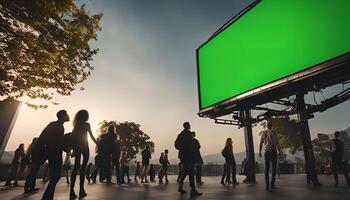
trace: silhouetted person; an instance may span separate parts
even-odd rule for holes
[[[267,124],[267,130],[262,131],[261,135],[261,139],[259,149],[259,154],[260,158],[262,156],[261,151],[263,146],[264,146],[265,152],[264,156],[265,160],[265,174],[266,190],[269,190],[270,183],[269,180],[269,172],[270,162],[272,165],[272,170],[271,185],[271,189],[275,189],[276,172],[277,158],[277,151],[281,154],[280,148],[279,145],[278,136],[276,131],[272,129],[272,123],[269,121]]]
[[[135,175],[134,179],[136,183],[137,182],[138,182],[137,178],[138,179],[139,176],[140,178],[141,172],[141,166],[140,162],[136,162]]]
[[[85,176],[89,184],[91,181],[91,177],[92,163],[90,162],[87,167],[86,170]]]
[[[344,143],[339,139],[340,133],[341,132],[336,131],[334,134],[334,139],[323,141],[319,141],[322,143],[327,143],[330,145],[331,159],[331,167],[332,171],[335,181],[335,186],[338,186],[338,172],[337,168],[339,167],[339,168],[342,172],[346,180],[348,186],[350,186],[350,180],[347,169],[346,164],[343,160],[344,148]]]
[[[226,179],[229,184],[233,184],[237,185],[238,183],[236,177],[236,164],[233,152],[232,140],[231,138],[227,138],[224,149],[222,150],[222,154],[225,159],[226,167],[226,173],[227,177]],[[232,182],[231,179],[231,173],[232,175]]]
[[[163,152],[165,153],[161,153],[161,156],[159,160],[161,163],[161,168],[159,174],[159,184],[163,184],[163,179],[164,177],[167,184],[169,181],[167,175],[168,166],[170,163],[168,157],[168,151],[167,149]]]
[[[226,161],[223,166],[223,170],[224,168],[222,176],[220,183],[223,185],[228,182],[227,177],[227,170]]]
[[[150,164],[151,155],[150,146],[148,145],[147,144],[144,150],[143,150],[141,154],[142,154],[142,170],[141,179],[141,183],[148,183],[147,176],[148,169]]]
[[[62,165],[63,163],[62,156],[62,152],[64,144],[64,128],[63,124],[69,120],[69,116],[65,110],[59,110],[56,115],[58,120],[50,123],[42,132],[39,137],[36,143],[33,151],[32,160],[32,169],[30,173],[27,178],[24,190],[27,192],[36,191],[35,184],[35,180],[39,169],[42,164],[48,159],[49,165],[49,171],[50,180],[48,185],[43,195],[42,199],[53,199],[56,185],[59,180],[61,176]]]
[[[202,193],[199,193],[195,188],[194,176],[195,152],[195,142],[192,135],[192,132],[190,131],[191,127],[189,122],[185,122],[183,125],[184,129],[177,137],[176,141],[175,142],[175,148],[179,150],[179,157],[182,164],[182,169],[181,178],[180,178],[178,191],[182,194],[186,193],[186,192],[183,188],[184,179],[185,179],[187,175],[189,176],[191,191],[190,195],[193,197],[202,195]]]
[[[113,167],[115,160],[116,152],[117,135],[115,131],[115,126],[111,125],[107,128],[107,133],[104,134],[100,136],[100,149],[103,166],[104,175],[105,175],[108,184],[112,184],[112,173]]]
[[[192,135],[194,140],[195,150],[195,158],[194,156],[195,162],[195,174],[196,182],[198,185],[202,185],[203,184],[202,179],[202,170],[203,160],[201,155],[200,150],[201,147],[199,141],[195,138],[196,136],[196,134],[193,130]]]
[[[70,184],[69,179],[69,172],[71,169],[71,164],[70,153],[66,153],[65,161],[64,162],[63,167],[64,175],[66,178],[67,185],[68,184]]]
[[[121,180],[122,183],[125,183],[125,181],[124,177],[126,176],[127,178],[127,182],[130,183],[131,179],[130,181],[129,172],[129,160],[127,156],[126,152],[123,152],[121,156],[121,159],[120,160],[122,173]]]
[[[74,199],[77,198],[74,189],[77,173],[79,169],[80,179],[80,183],[79,198],[87,196],[87,193],[85,192],[84,185],[85,175],[87,163],[89,159],[89,153],[88,132],[90,136],[95,143],[97,142],[95,138],[92,133],[90,124],[88,123],[89,115],[88,111],[84,110],[79,110],[75,116],[73,123],[72,137],[75,142],[73,144],[73,153],[75,158],[74,165],[71,176],[70,195],[70,199]],[[82,165],[81,163],[81,157],[83,157]]]
[[[150,182],[155,182],[155,174],[156,174],[153,164],[150,164],[149,169]]]
[[[14,157],[12,161],[11,166],[10,172],[8,176],[6,181],[5,186],[9,186],[13,185],[11,183],[12,180],[15,180],[15,183],[14,184],[18,183],[16,181],[16,179],[17,173],[19,169],[21,162],[22,159],[25,155],[24,144],[20,144],[18,148],[16,149]]]
[[[105,179],[104,170],[103,171],[104,167],[104,166],[103,162],[102,157],[98,152],[95,157],[95,168],[91,175],[92,182],[95,183],[96,183],[97,179],[98,172],[99,174],[99,180],[101,183]]]
[[[33,149],[38,138],[36,137],[34,138],[33,139],[31,144],[30,144],[25,152],[25,153],[21,160],[20,168],[17,174],[15,181],[13,185],[16,186],[18,186],[18,181],[20,178],[27,177],[31,170],[32,154]]]

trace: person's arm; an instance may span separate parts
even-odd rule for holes
[[[91,127],[89,123],[87,123],[86,127],[87,125],[87,130],[91,138],[96,145],[97,143],[97,141],[93,134],[91,130]]]
[[[333,140],[330,140],[329,142],[331,147],[330,151],[333,152],[337,151],[336,150],[336,146]]]
[[[276,132],[275,135],[276,145],[280,156],[282,154],[282,150],[281,152],[278,136]]]
[[[259,147],[259,157],[262,157],[262,154],[261,153],[264,141],[264,137],[262,133],[260,144]]]

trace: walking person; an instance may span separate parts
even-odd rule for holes
[[[226,179],[229,185],[230,184],[238,185],[238,183],[236,177],[236,164],[233,152],[233,143],[231,138],[227,138],[224,149],[222,151],[222,155],[225,159],[226,167]],[[232,182],[231,179],[231,174],[232,176]]]
[[[150,164],[149,169],[150,182],[155,182],[155,174],[156,174],[153,164]]]
[[[63,166],[64,175],[66,178],[67,185],[68,184],[70,184],[69,177],[69,172],[71,169],[71,164],[70,153],[68,152],[67,151]]]
[[[90,177],[91,177],[92,183],[96,183],[97,179],[97,175],[99,174],[99,181],[102,182],[105,178],[104,172],[103,169],[103,163],[102,156],[97,152],[96,156],[95,157],[95,168]]]
[[[148,145],[147,144],[145,148],[142,152],[142,170],[141,179],[141,183],[149,183],[147,179],[148,168],[149,168],[151,156],[150,146]]]
[[[195,149],[195,158],[194,156],[195,162],[195,174],[196,182],[198,185],[202,185],[203,184],[202,179],[202,170],[203,160],[201,155],[200,150],[201,147],[199,141],[195,138],[196,136],[196,134],[193,130],[192,132],[192,136],[194,141]]]
[[[72,137],[74,142],[73,149],[73,153],[75,158],[74,161],[74,165],[71,176],[70,195],[69,194],[70,199],[76,199],[77,196],[74,190],[76,178],[79,169],[80,180],[80,184],[79,197],[80,198],[87,196],[87,194],[84,188],[84,185],[86,168],[89,158],[89,154],[88,133],[93,142],[98,143],[92,133],[90,124],[87,122],[89,119],[89,115],[88,111],[84,110],[79,110],[75,116],[73,123]],[[83,157],[82,165],[81,163],[81,157]]]
[[[104,177],[106,178],[108,184],[113,184],[112,179],[113,166],[114,166],[116,162],[117,153],[116,146],[117,148],[116,142],[117,144],[117,136],[114,125],[110,125],[107,130],[107,133],[101,135],[100,138],[99,147],[101,155],[101,162],[103,166],[102,168],[104,173]],[[120,175],[117,175],[117,180],[119,176]],[[119,157],[118,159],[118,164],[119,162]]]
[[[139,161],[134,161],[136,162],[135,175],[134,180],[136,184],[138,181],[138,179],[141,175],[141,165]]]
[[[32,142],[28,147],[23,156],[21,160],[20,167],[19,171],[18,172],[13,185],[16,186],[18,186],[18,181],[19,179],[24,177],[25,178],[27,177],[31,170],[32,154],[32,152],[38,138],[36,137],[34,138],[33,138]]]
[[[271,189],[275,189],[276,172],[277,158],[277,150],[279,154],[281,154],[281,150],[280,150],[277,132],[274,129],[273,131],[272,122],[268,121],[267,123],[267,127],[268,129],[261,132],[261,139],[259,147],[259,156],[262,157],[262,147],[264,146],[265,151],[264,155],[265,161],[265,176],[266,190],[269,190],[270,185],[269,178],[269,174],[270,162],[272,165],[271,188]]]
[[[24,186],[25,193],[34,191],[39,190],[35,186],[35,182],[39,168],[48,159],[49,171],[49,183],[43,195],[42,199],[53,199],[54,195],[55,188],[61,176],[62,164],[63,164],[62,155],[63,148],[64,144],[64,128],[63,124],[69,120],[69,116],[65,110],[59,110],[56,115],[59,120],[52,122],[43,130],[38,139],[33,150],[33,154],[32,161],[31,171],[27,177],[25,187]]]
[[[131,180],[129,176],[129,160],[127,156],[127,153],[125,152],[123,152],[121,156],[120,162],[121,164],[121,169],[122,173],[121,178],[121,183],[125,184],[125,180],[124,177],[126,176],[128,184],[129,182],[130,184]]]
[[[180,162],[183,164],[182,168],[181,179],[180,177],[178,192],[182,193],[180,194],[185,194],[186,192],[183,188],[184,179],[185,179],[187,175],[189,176],[191,191],[189,196],[194,197],[202,195],[202,193],[200,193],[196,190],[195,186],[194,177],[194,170],[195,159],[194,161],[195,153],[195,143],[192,134],[191,130],[190,132],[191,127],[189,122],[184,122],[183,125],[183,131],[178,135],[176,140],[175,143],[175,147],[178,151],[179,149],[179,154]]]
[[[344,151],[344,143],[339,139],[340,133],[341,132],[337,131],[334,134],[334,139],[324,141],[320,141],[320,143],[327,143],[330,145],[331,159],[331,165],[332,173],[334,177],[335,181],[335,186],[338,186],[339,181],[338,180],[338,167],[342,172],[344,176],[348,186],[350,186],[350,180],[347,169],[346,164],[343,159]]]
[[[22,159],[25,155],[24,144],[20,144],[16,150],[15,153],[13,160],[12,160],[10,172],[8,176],[6,181],[5,186],[12,186],[12,180],[15,180],[14,186],[16,186],[17,183],[16,178],[21,162]]]
[[[162,152],[161,158],[163,159],[160,159],[161,163],[161,167],[159,175],[159,184],[163,184],[163,178],[165,178],[166,183],[170,183],[169,182],[167,175],[168,167],[170,164],[168,157],[168,154],[169,152],[167,148],[164,152],[163,154]]]

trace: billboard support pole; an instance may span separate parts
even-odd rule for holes
[[[245,110],[240,112],[241,117],[244,119],[243,125],[244,125],[245,142],[246,150],[246,156],[248,160],[247,165],[248,170],[247,171],[247,177],[246,181],[249,182],[256,182],[255,169],[255,161],[254,146],[253,141],[252,126],[252,122],[251,111],[249,110]]]
[[[308,114],[306,108],[304,97],[304,94],[297,94],[296,97],[296,106],[299,122],[299,124],[301,135],[305,160],[305,169],[307,177],[307,182],[308,184],[312,183],[315,185],[321,185],[318,180],[318,179],[316,171],[315,158],[311,141],[311,139],[308,121]]]

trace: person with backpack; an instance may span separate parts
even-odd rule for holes
[[[142,170],[141,179],[141,183],[149,183],[147,179],[147,174],[150,163],[151,155],[150,146],[148,145],[147,144],[144,150],[143,150],[141,154],[142,154]]]

